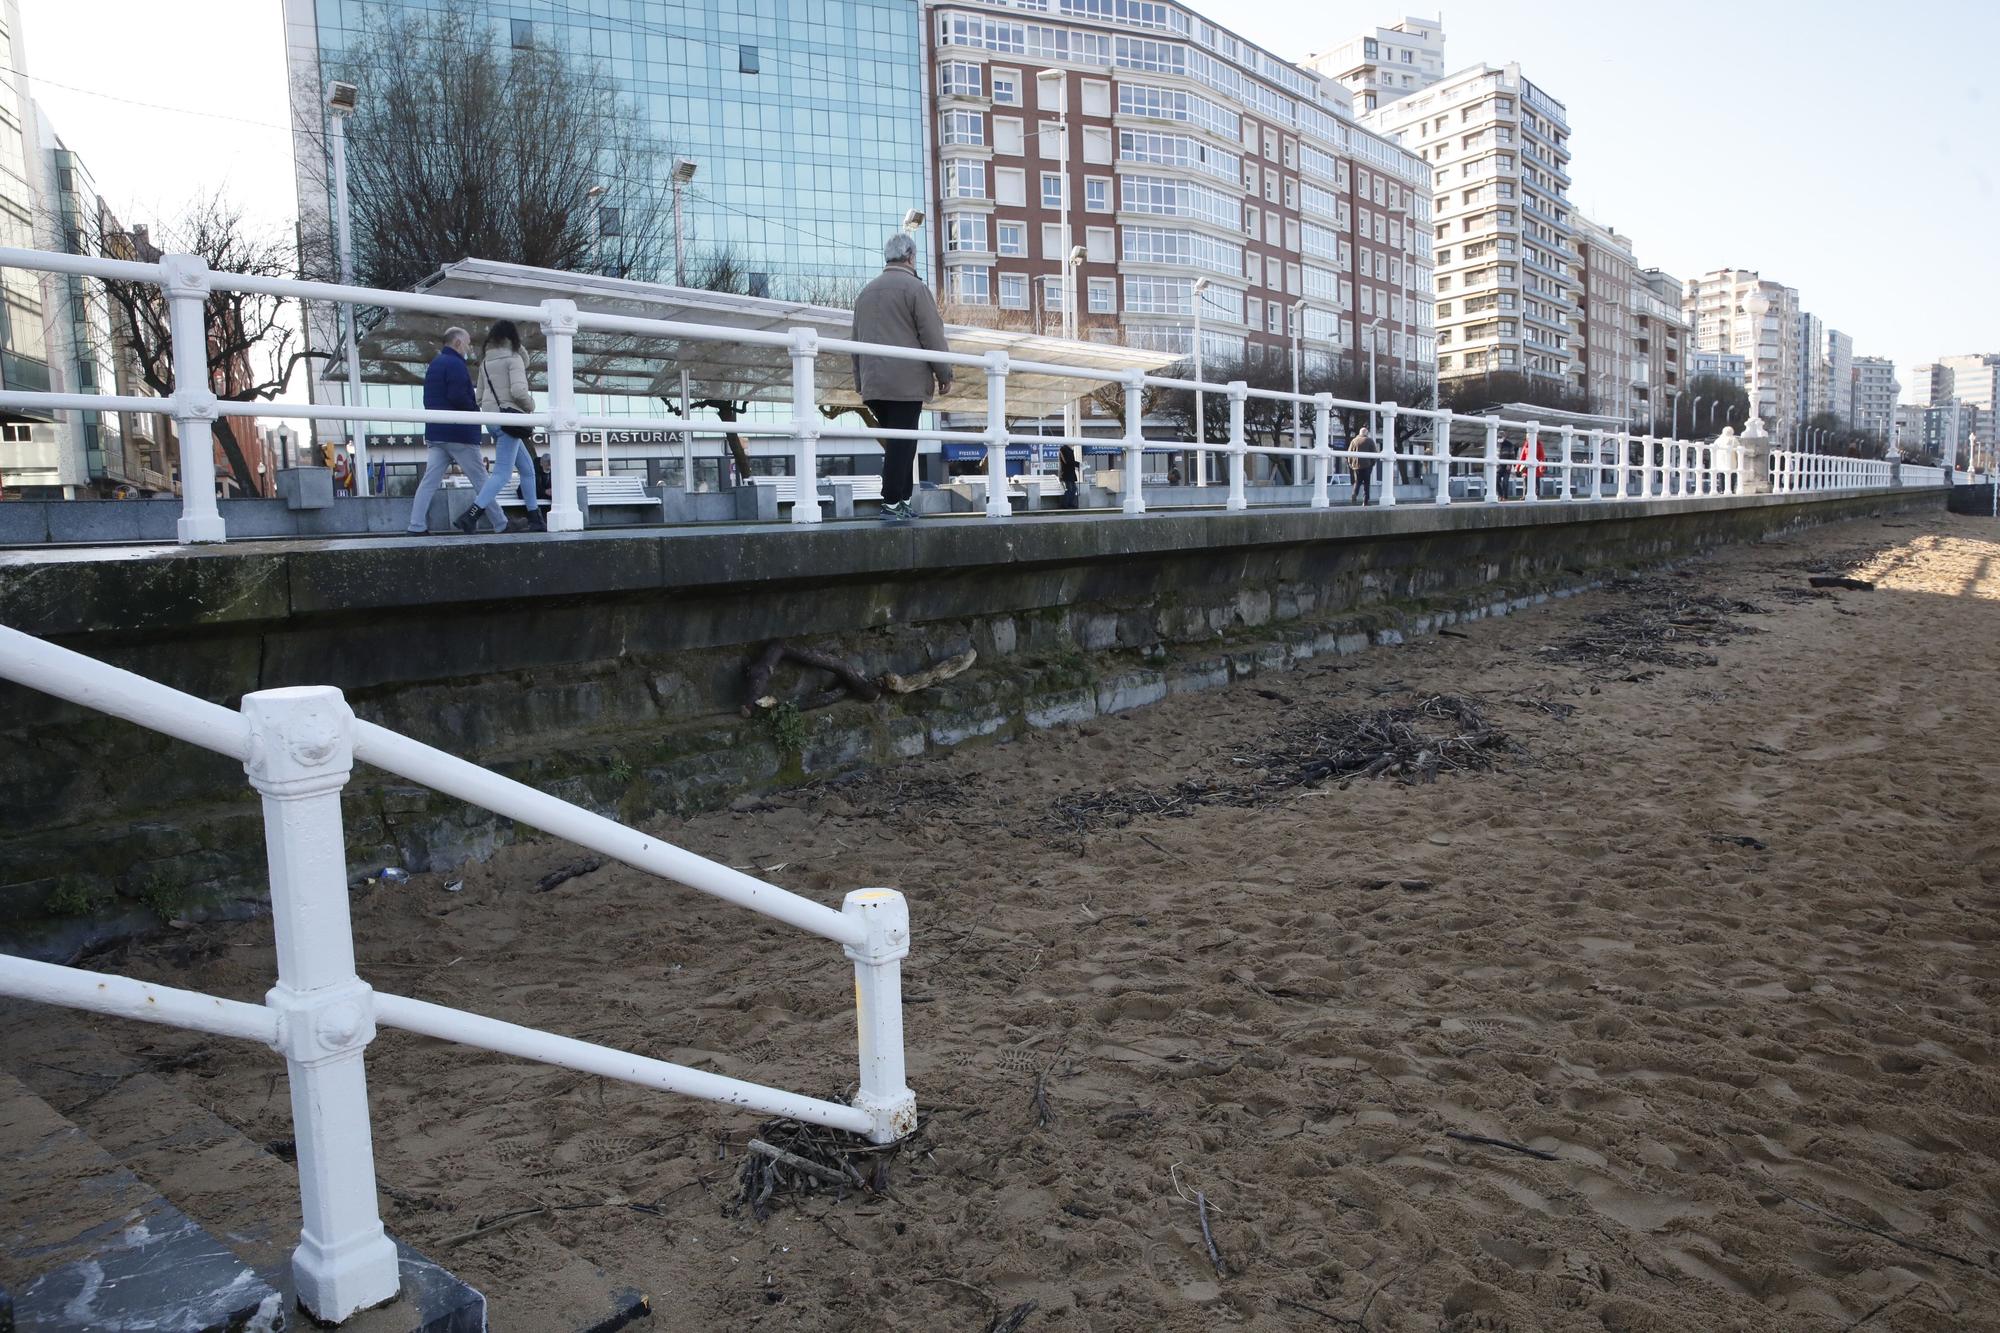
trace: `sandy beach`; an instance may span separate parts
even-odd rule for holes
[[[386,1032],[368,1056],[385,1220],[429,1256],[496,1294],[574,1254],[655,1297],[655,1328],[1143,1333],[1190,1330],[1956,1330],[2000,1327],[2000,528],[1943,513],[1840,525],[1741,548],[1530,611],[1150,708],[657,824],[661,836],[831,904],[852,887],[894,885],[911,897],[915,948],[906,965],[908,1066],[927,1124],[895,1164],[889,1197],[783,1199],[764,1221],[733,1203],[750,1115]],[[836,948],[614,865],[536,890],[579,851],[538,841],[455,875],[356,891],[359,970],[378,987],[821,1096],[852,1081],[851,970]],[[1498,732],[1491,771],[1269,787],[1270,758],[1315,726],[1440,695],[1469,700]],[[135,1034],[162,1077],[262,1143],[293,1133],[276,1059],[244,1044],[150,1027]],[[268,922],[182,928],[102,955],[89,965],[256,1000],[274,977]],[[1678,666],[1604,655],[1600,643],[1635,605],[1685,616]],[[1813,572],[1869,578],[1874,591],[1808,590]]]

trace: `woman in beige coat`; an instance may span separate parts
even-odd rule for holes
[[[481,412],[532,412],[535,407],[517,327],[512,321],[500,320],[491,327],[482,350],[476,383]],[[490,424],[486,427],[495,447],[494,466],[473,507],[457,523],[468,534],[476,528],[481,512],[489,513],[497,531],[506,529],[506,519],[495,501],[518,469],[527,522],[532,531],[546,531],[546,523],[538,503],[534,454],[526,441]]]

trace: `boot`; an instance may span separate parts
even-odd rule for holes
[[[547,529],[546,518],[539,507],[526,510],[524,517],[525,531],[546,533]]]
[[[476,532],[485,514],[484,508],[475,504],[471,506],[457,519],[453,521],[453,526],[463,534],[470,535]]]

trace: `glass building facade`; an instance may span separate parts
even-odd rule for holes
[[[880,244],[925,197],[917,0],[389,0],[286,0],[296,114],[316,114],[321,75],[375,21],[394,13],[441,9],[462,24],[466,39],[504,47],[547,46],[600,63],[647,118],[667,153],[694,159],[698,174],[685,195],[685,230],[690,255],[727,245],[751,276],[752,291],[780,298],[808,298],[880,271]],[[324,217],[327,202],[304,197],[312,188],[301,173],[302,213]]]

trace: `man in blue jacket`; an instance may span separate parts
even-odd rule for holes
[[[450,465],[455,462],[468,479],[476,496],[488,480],[479,446],[481,427],[474,423],[429,423],[425,427],[427,465],[415,494],[407,528],[412,535],[428,531],[428,508]],[[478,412],[478,402],[466,360],[472,337],[463,327],[447,328],[443,347],[427,368],[422,405],[427,409]],[[471,533],[481,511],[475,506],[469,512],[475,521],[461,529]]]

